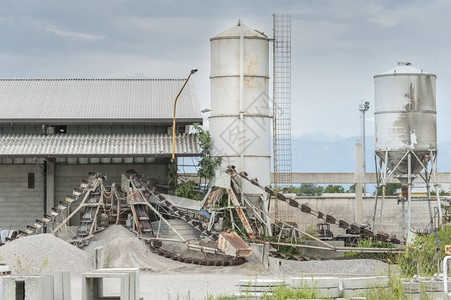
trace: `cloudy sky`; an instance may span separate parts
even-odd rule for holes
[[[0,10],[0,77],[7,78],[83,78],[124,77],[177,78],[186,77],[193,66],[200,69],[194,76],[201,108],[209,108],[209,64],[210,38],[232,26],[241,18],[246,25],[272,36],[272,13],[290,13],[292,17],[292,132],[294,136],[309,135],[321,132],[331,136],[358,136],[360,128],[358,107],[361,101],[370,101],[371,107],[367,114],[367,134],[373,135],[373,101],[374,97],[373,76],[395,67],[398,61],[410,61],[416,67],[437,75],[438,140],[450,140],[451,104],[448,98],[451,88],[451,1],[446,0],[406,1],[377,0],[257,1],[235,1],[105,0],[74,1],[56,0],[25,1],[19,0],[3,0]]]

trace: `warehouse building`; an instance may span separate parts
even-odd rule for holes
[[[73,187],[79,186],[81,180],[91,171],[107,174],[107,184],[120,183],[120,176],[128,169],[135,169],[140,173],[153,178],[161,185],[167,185],[169,180],[168,168],[172,150],[172,129],[174,100],[184,83],[182,79],[0,79],[0,228],[23,228],[26,223],[31,223],[72,192]],[[189,125],[203,122],[193,85],[190,81],[178,99],[176,115],[176,156],[199,156],[200,151],[196,134],[189,134]]]

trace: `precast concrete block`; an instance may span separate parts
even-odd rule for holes
[[[84,273],[82,277],[82,300],[95,300],[104,299],[127,300],[135,300],[130,297],[129,285],[130,283],[130,273],[116,273],[112,272],[106,273],[96,271],[94,272]],[[105,298],[103,295],[103,278],[116,278],[120,279],[120,283],[121,287],[119,296]]]
[[[339,297],[340,293],[339,287],[340,285],[340,279],[337,277],[292,277],[290,283],[292,287],[303,288],[309,288],[317,292],[318,296],[323,297],[328,297],[335,298]]]
[[[427,280],[423,281],[423,279],[421,282],[424,286],[425,291],[428,292],[444,292],[444,287],[443,280],[438,280],[430,279],[432,280]]]
[[[261,279],[243,279],[245,280],[240,280],[238,281],[239,291],[241,292],[258,293],[270,292],[276,287],[280,286],[289,285],[283,280]]]
[[[121,293],[120,299],[136,300],[140,299],[140,289],[139,268],[112,268],[110,269],[99,269],[89,273],[85,273],[83,276],[83,300],[94,299],[102,299],[103,295],[103,279],[108,278],[119,278],[121,282]]]
[[[388,276],[377,276],[375,277],[370,277],[348,278],[342,278],[341,280],[343,292],[343,296],[348,297],[364,296],[369,293],[371,289],[376,288],[384,288],[388,286]]]
[[[103,269],[104,267],[104,253],[103,246],[99,246],[95,248],[95,254],[94,269]]]
[[[332,288],[337,287],[338,289],[340,280],[338,277],[292,277],[290,281],[290,284],[295,287],[306,287],[323,288],[327,288],[331,287]]]
[[[374,287],[387,287],[388,285],[388,276],[376,276],[372,277],[368,277],[348,278],[341,278],[342,282],[343,290],[350,289],[366,289]]]
[[[71,300],[71,280],[70,271],[57,271],[53,273],[54,287],[54,300]]]
[[[347,298],[345,299],[357,297],[364,297],[370,293],[371,289],[349,289],[347,290],[343,290],[342,293],[343,297]]]
[[[138,300],[140,297],[140,281],[139,268],[109,268],[107,269],[101,269],[97,270],[98,272],[123,273],[127,273],[130,275],[129,278],[129,283],[130,299],[133,300]]]
[[[249,245],[252,251],[252,256],[247,260],[252,261],[256,261],[261,264],[267,269],[269,268],[269,245],[265,244],[251,243]]]
[[[13,299],[36,300],[53,300],[53,280],[52,276],[46,275],[28,275],[26,276],[4,276],[2,279],[2,293],[3,299]]]

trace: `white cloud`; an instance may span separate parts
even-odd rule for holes
[[[62,37],[69,38],[75,38],[87,40],[95,40],[104,39],[105,37],[101,35],[97,35],[86,33],[73,32],[69,31],[62,30],[53,25],[46,27],[43,29],[48,32],[50,32]]]

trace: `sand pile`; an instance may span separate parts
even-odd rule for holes
[[[151,252],[149,246],[145,244],[145,242],[137,238],[135,234],[131,232],[127,229],[120,225],[110,225],[107,229],[95,235],[88,246],[83,249],[92,256],[94,256],[95,248],[99,246],[103,246],[104,252],[104,261],[105,267],[111,268],[132,267],[154,271],[158,271],[171,269],[172,270],[184,265],[182,264],[157,255]]]
[[[39,234],[30,236],[19,238],[0,247],[0,262],[6,263],[11,268],[12,274],[50,273],[59,270],[69,270],[74,275],[80,275],[85,272],[89,271],[93,269],[93,261],[89,254],[66,242],[58,238],[51,234]]]
[[[185,272],[223,272],[221,267],[209,267],[175,261],[153,253],[145,242],[137,238],[136,235],[120,225],[110,225],[107,229],[96,234],[91,240],[90,244],[83,249],[93,257],[96,246],[103,246],[105,262],[105,266],[110,268],[133,267],[154,272],[162,273]],[[186,248],[185,244],[175,243],[167,243],[172,245],[170,250],[178,249],[178,252],[183,252]],[[223,267],[231,271],[236,267]],[[206,254],[200,253],[197,255],[204,255]]]

